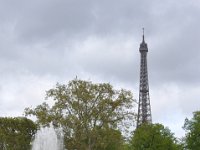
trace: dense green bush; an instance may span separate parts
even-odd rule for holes
[[[5,117],[7,118],[0,118],[0,150],[29,150],[31,145],[30,144],[31,140],[36,131],[36,124],[34,124],[34,122],[26,118],[22,117],[11,118]]]

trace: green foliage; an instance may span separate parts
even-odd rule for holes
[[[23,118],[19,117],[17,118],[0,118],[0,149],[3,150],[26,150],[30,149],[30,143],[32,139],[32,136],[35,134],[36,130],[36,125],[30,120],[26,118]]]
[[[131,146],[130,143],[124,143],[121,150],[131,150]]]
[[[64,131],[65,137],[64,141],[67,149],[72,150],[72,149],[83,150],[116,150],[120,149],[122,138],[120,131],[118,130],[118,126],[129,127],[124,124],[122,126],[123,120],[127,120],[131,119],[131,122],[134,122],[133,104],[133,100],[131,92],[122,89],[120,90],[114,90],[110,84],[105,83],[99,84],[95,84],[91,82],[87,81],[79,80],[76,79],[71,81],[66,85],[57,84],[55,88],[49,90],[47,93],[46,99],[53,99],[55,103],[50,107],[46,102],[40,105],[33,109],[27,108],[25,110],[26,115],[33,115],[37,117],[37,122],[42,125],[46,125],[53,121],[54,126],[62,126]]]
[[[181,148],[181,146],[177,144],[177,141],[173,135],[167,127],[166,129],[163,125],[159,124],[144,124],[142,125],[134,131],[134,134],[131,140],[131,150],[180,150]]]
[[[193,118],[189,120],[190,119],[187,119],[186,117],[184,126],[183,128],[185,129],[186,133],[185,141],[186,147],[188,150],[196,150],[200,148],[200,111],[197,111],[193,113]]]
[[[103,128],[105,129],[97,129],[96,132],[98,133],[94,134],[96,137],[93,138],[95,138],[97,137],[97,142],[99,140],[102,142],[98,142],[94,145],[93,149],[100,150],[121,150],[122,148],[123,141],[122,136],[120,132],[120,131],[109,128],[107,129]]]

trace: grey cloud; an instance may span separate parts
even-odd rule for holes
[[[65,1],[24,1],[12,2],[10,1],[2,3],[1,15],[4,30],[4,35],[7,39],[2,38],[1,50],[2,64],[12,64],[15,69],[14,63],[22,68],[30,70],[35,73],[39,72],[44,73],[56,73],[61,74],[65,72],[61,69],[73,70],[73,67],[77,66],[88,72],[95,74],[103,73],[107,76],[116,76],[119,80],[125,78],[128,82],[134,75],[135,81],[138,75],[136,61],[122,63],[128,58],[123,58],[119,61],[115,52],[111,52],[110,47],[104,47],[107,51],[102,51],[98,57],[91,54],[87,54],[86,58],[79,58],[79,52],[73,53],[75,45],[82,43],[90,37],[106,39],[110,37],[116,37],[116,42],[114,39],[111,44],[116,48],[120,42],[126,42],[123,38],[134,38],[139,40],[132,41],[138,44],[130,47],[129,56],[136,55],[131,52],[138,53],[138,47],[141,40],[140,30],[143,25],[147,27],[146,31],[147,41],[149,45],[149,62],[151,77],[155,84],[157,79],[164,82],[168,80],[172,81],[183,80],[182,82],[189,81],[196,78],[192,72],[195,70],[190,64],[197,63],[199,54],[190,48],[199,46],[198,42],[194,42],[194,35],[198,36],[200,34],[193,34],[197,31],[191,29],[199,26],[197,19],[199,13],[196,5],[191,2],[186,4],[172,1],[167,1],[160,3],[156,0],[151,2],[145,1],[140,2],[128,0],[124,1],[120,0],[114,2],[112,1],[73,1],[69,0]],[[122,47],[121,53],[127,48]],[[7,18],[2,14],[7,12]],[[184,66],[189,71],[185,72]],[[187,54],[190,49],[190,55]],[[75,59],[70,57],[78,57]],[[104,58],[104,53],[107,54]],[[123,39],[120,41],[117,39]],[[198,68],[196,71],[199,72]]]
[[[200,82],[198,75],[199,77],[200,70],[198,66],[200,58],[200,51],[198,50],[200,46],[198,40],[200,37],[200,32],[195,30],[195,28],[197,28],[200,24],[194,20],[197,18],[193,18],[193,22],[187,25],[187,29],[186,27],[180,30],[177,28],[178,31],[175,33],[171,33],[170,39],[166,40],[165,35],[162,37],[164,42],[162,42],[155,47],[155,52],[153,49],[150,55],[154,55],[150,58],[151,70],[153,73],[154,79],[159,81],[170,81],[190,84],[188,83],[195,84],[199,84]],[[190,30],[193,28],[194,30]]]
[[[88,36],[86,35],[93,34],[106,35],[120,33],[129,33],[135,31],[134,27],[140,28],[143,23],[143,19],[149,17],[147,4],[128,0],[124,1],[120,0],[114,2],[112,1],[93,1],[89,0],[83,1],[73,1],[69,0],[65,1],[51,1],[34,1],[29,2],[25,1],[16,2],[11,5],[9,3],[5,4],[2,9],[2,13],[9,13],[8,22],[15,23],[15,30],[17,35],[23,40],[27,42],[38,40],[37,41],[46,40],[60,34],[64,34],[66,38],[67,37]]]

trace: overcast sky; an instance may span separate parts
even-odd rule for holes
[[[148,65],[150,94],[153,122],[158,122],[168,126],[179,138],[184,134],[182,127],[186,117],[191,117],[193,112],[200,109],[200,29],[200,2],[196,0],[139,0],[41,0],[5,0],[0,2],[0,112],[0,116],[21,116],[25,107],[34,106],[40,104],[44,101],[45,91],[53,87],[57,82],[66,83],[77,76],[81,79],[97,82],[110,82],[115,88],[125,88],[132,91],[135,99],[138,99],[140,54],[138,49],[142,39],[142,28],[145,27],[145,39],[148,44]]]

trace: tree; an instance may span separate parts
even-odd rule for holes
[[[169,129],[160,124],[142,124],[140,127],[135,130],[133,136],[131,140],[131,150],[180,150],[181,148],[181,146],[177,144],[177,140],[176,139],[170,131]]]
[[[120,131],[119,130],[115,130],[110,128],[106,129],[99,129],[97,130],[97,134],[94,135],[97,135],[97,141],[99,140],[102,142],[97,142],[93,148],[97,150],[122,150],[123,143],[123,139]]]
[[[189,150],[195,150],[200,148],[200,111],[197,111],[193,113],[193,118],[189,120],[189,119],[186,118],[185,121],[183,129],[184,128],[186,132],[185,142],[186,146],[186,148]]]
[[[99,150],[97,149],[105,150],[111,142],[115,143],[117,148],[121,144],[120,140],[122,139],[120,131],[118,131],[120,125],[126,127],[126,123],[122,125],[124,119],[125,120],[131,119],[131,122],[134,122],[133,117],[134,117],[133,108],[134,100],[133,100],[131,92],[123,89],[119,90],[114,90],[110,84],[106,83],[99,84],[95,84],[89,81],[75,79],[66,84],[57,84],[56,87],[47,91],[46,99],[54,99],[54,104],[50,107],[46,102],[40,105],[33,109],[27,107],[25,110],[26,115],[33,115],[37,117],[37,122],[42,125],[46,125],[53,121],[54,126],[62,126],[64,131],[65,139],[64,141],[67,149],[72,150],[72,149],[83,150]]]
[[[18,118],[0,118],[0,149],[3,150],[26,150],[30,149],[31,145],[30,145],[32,138],[32,137],[35,133],[37,128],[33,121],[30,120],[26,118],[16,117]]]

